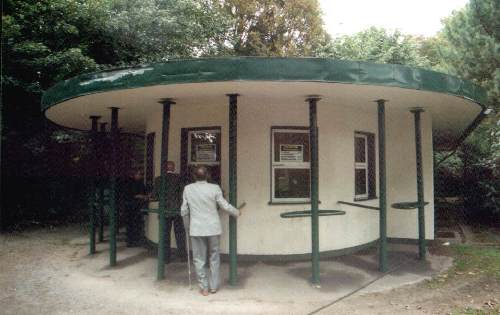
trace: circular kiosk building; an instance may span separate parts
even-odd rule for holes
[[[136,133],[144,137],[146,145],[145,172],[147,182],[162,174],[162,161],[174,161],[181,175],[188,179],[192,167],[205,164],[211,172],[212,180],[220,184],[230,202],[236,205],[247,203],[238,220],[222,214],[224,229],[221,239],[222,253],[228,254],[231,268],[230,282],[236,282],[237,259],[312,259],[312,282],[319,282],[319,258],[346,253],[370,246],[379,246],[380,270],[387,268],[386,245],[388,239],[418,240],[421,258],[425,258],[425,241],[434,238],[433,151],[454,149],[484,117],[485,92],[467,81],[436,72],[404,66],[310,58],[249,58],[238,58],[178,60],[148,66],[86,74],[59,83],[45,93],[42,106],[47,118],[64,127],[89,130],[91,119],[111,125],[111,137],[115,139],[118,132]],[[151,203],[145,225],[146,235],[153,242],[164,243],[164,221],[173,209],[164,209],[165,200]],[[112,199],[110,218],[110,264],[116,264],[116,208]]]

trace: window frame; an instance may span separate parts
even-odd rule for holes
[[[368,139],[368,135],[365,133],[355,132],[354,139],[354,174],[355,172],[354,179],[354,198],[357,200],[369,199],[369,172]],[[357,188],[356,179],[356,170],[365,170],[365,194],[356,194],[356,186]],[[364,162],[356,162],[356,138],[360,138],[364,140]]]
[[[353,194],[354,196],[353,201],[363,201],[377,199],[377,166],[376,155],[377,151],[376,146],[376,134],[372,132],[354,130],[354,143],[353,147],[354,153],[353,161],[354,159],[354,173],[353,171],[354,179],[354,190]],[[356,194],[356,169],[364,169],[365,165],[366,163],[366,194]],[[361,162],[356,162],[356,137],[361,137],[365,139],[365,163]]]
[[[275,169],[309,169],[309,177],[311,173],[310,149],[310,142],[309,145],[309,162],[275,162],[275,146],[274,137],[275,133],[301,133],[309,135],[309,127],[299,126],[273,126],[272,125],[270,135],[270,200],[269,204],[309,204],[311,199],[310,198],[275,198],[275,185],[276,181],[275,174]],[[308,141],[310,141],[310,137],[308,137]],[[310,194],[310,186],[309,188],[309,196]]]

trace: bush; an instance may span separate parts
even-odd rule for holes
[[[439,164],[435,171],[436,175],[436,197],[459,196],[463,197],[467,220],[472,223],[500,224],[500,126],[498,122],[488,121],[483,124],[459,147],[457,151],[444,162]]]

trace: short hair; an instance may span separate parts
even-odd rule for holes
[[[193,175],[195,180],[199,181],[203,180],[207,180],[209,176],[209,172],[207,168],[205,166],[201,165],[202,166],[197,166],[194,170]]]

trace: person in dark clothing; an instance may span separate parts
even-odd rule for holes
[[[126,241],[127,247],[135,247],[143,245],[144,241],[144,219],[141,210],[147,206],[147,202],[149,198],[144,183],[142,171],[136,170],[131,173],[131,176],[124,181],[122,190],[122,195],[124,199],[124,206],[126,222]]]
[[[171,261],[171,231],[173,226],[177,247],[177,257],[184,261],[187,258],[186,253],[186,243],[184,226],[180,212],[182,201],[182,193],[184,186],[183,180],[179,174],[175,173],[175,163],[171,161],[167,161],[164,166],[166,169],[166,177],[167,189],[165,194],[166,202],[166,212],[165,249],[165,262],[168,263]],[[152,194],[155,199],[159,200],[160,188],[160,177],[156,177],[154,184],[154,190]]]

